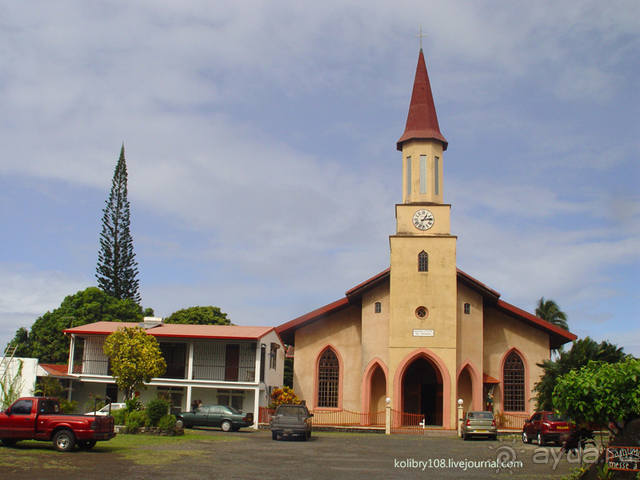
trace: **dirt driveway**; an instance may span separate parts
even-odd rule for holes
[[[109,442],[101,442],[91,451],[56,453],[48,443],[23,442],[14,448],[0,447],[0,470],[4,479],[102,479],[125,478],[129,480],[155,478],[184,480],[210,478],[239,479],[267,478],[271,479],[336,479],[441,478],[461,479],[496,478],[560,478],[579,465],[578,458],[568,460],[557,447],[538,448],[534,445],[523,445],[515,436],[502,438],[498,441],[477,440],[465,442],[451,435],[420,436],[315,432],[310,441],[272,441],[270,432],[243,431],[225,434],[215,430],[192,431],[183,439],[158,438],[148,441],[130,435],[120,436]]]

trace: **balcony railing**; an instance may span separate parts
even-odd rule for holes
[[[230,376],[225,364],[217,364],[193,365],[193,380],[249,382],[255,382],[255,367],[236,367]],[[86,360],[82,363],[75,363],[72,370],[74,374],[91,375],[112,375],[108,360],[103,360]],[[183,380],[187,378],[187,368],[180,365],[173,367],[168,365],[167,373],[160,378]]]

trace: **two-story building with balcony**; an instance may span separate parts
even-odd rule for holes
[[[70,351],[68,365],[68,375],[75,379],[71,398],[83,406],[93,398],[109,397],[115,401],[124,401],[110,370],[109,360],[103,351],[104,342],[108,335],[121,328],[140,326],[156,338],[167,364],[166,373],[161,377],[152,379],[140,393],[140,398],[144,402],[160,395],[170,399],[172,412],[189,410],[194,401],[201,401],[205,404],[216,404],[229,405],[247,412],[254,412],[254,418],[258,419],[259,407],[269,405],[271,389],[281,386],[283,382],[285,352],[281,340],[273,327],[244,326],[166,324],[160,319],[147,317],[142,323],[120,322],[98,322],[64,330],[70,337]]]

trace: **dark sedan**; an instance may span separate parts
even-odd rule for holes
[[[210,405],[206,406],[201,406],[190,412],[182,412],[176,415],[177,420],[176,424],[178,427],[182,426],[188,428],[196,426],[201,426],[220,427],[224,432],[235,431],[243,427],[250,427],[253,423],[253,413],[244,413],[230,406],[218,405]]]

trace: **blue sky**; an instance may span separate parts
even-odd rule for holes
[[[135,250],[139,264],[143,303],[163,316],[192,305],[218,305],[239,325],[277,325],[341,297],[345,290],[389,266],[388,236],[394,232],[394,204],[401,200],[401,158],[394,145],[404,129],[418,53],[418,25],[428,34],[423,43],[441,129],[450,144],[444,158],[444,200],[452,205],[452,232],[458,235],[458,267],[502,293],[502,298],[532,312],[539,297],[553,298],[568,314],[572,332],[612,341],[640,356],[639,288],[640,214],[638,189],[640,5],[637,1],[493,2],[410,1],[326,2],[182,2],[5,2],[0,37],[0,106],[1,110],[0,209],[3,231],[0,258],[0,345],[70,294],[94,284],[100,221],[121,143],[125,142]]]

